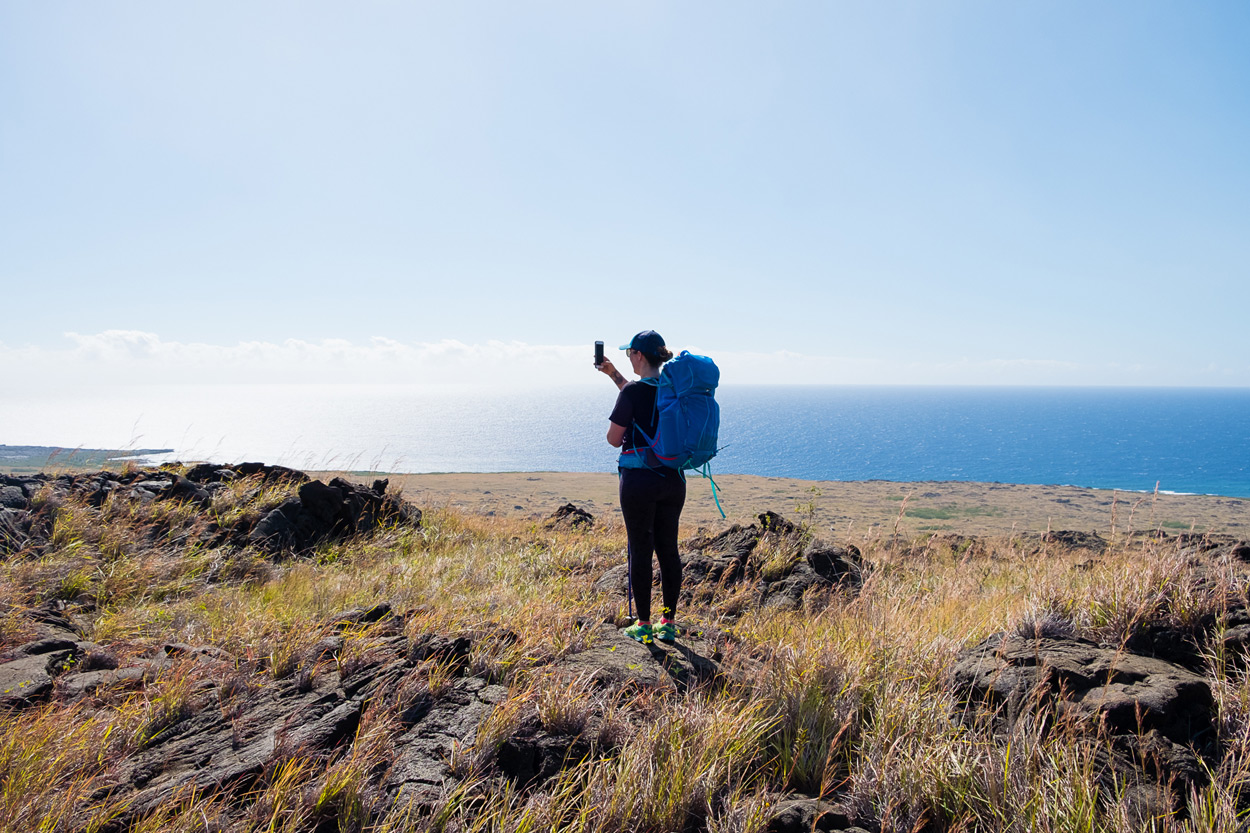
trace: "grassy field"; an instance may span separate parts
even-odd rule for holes
[[[729,519],[722,524],[708,480],[690,477],[683,523],[692,530],[700,526],[715,528],[731,522],[747,523],[765,509],[802,519],[822,535],[840,540],[858,540],[898,529],[908,535],[943,533],[994,535],[1069,529],[1110,535],[1155,528],[1250,535],[1250,500],[1204,495],[1147,494],[1056,485],[1026,485],[963,482],[811,481],[743,475],[717,476],[720,501]],[[617,513],[615,474],[534,472],[530,473],[390,475],[391,483],[420,505],[445,506],[479,514],[536,519],[550,513],[557,506],[570,501],[598,515]]]
[[[0,830],[180,831],[763,831],[777,802],[796,793],[830,799],[875,830],[1123,831],[1144,829],[1112,794],[1092,788],[1089,775],[1101,751],[1084,736],[1045,730],[1006,746],[986,728],[951,720],[960,707],[947,672],[960,652],[989,635],[1051,621],[1102,644],[1122,644],[1143,627],[1212,621],[1218,632],[1230,599],[1246,601],[1247,571],[1239,561],[1199,564],[1178,539],[1128,535],[1134,529],[1202,526],[1158,497],[1149,523],[1141,496],[1099,508],[1100,528],[1113,545],[1103,553],[1052,545],[1000,530],[1014,510],[929,487],[879,484],[882,513],[872,521],[831,522],[826,513],[847,513],[826,483],[791,494],[765,482],[756,512],[774,508],[807,525],[804,532],[860,547],[865,564],[862,589],[809,593],[795,610],[760,609],[742,589],[710,593],[678,614],[686,630],[707,635],[720,668],[716,686],[604,687],[560,672],[561,660],[596,645],[599,623],[624,621],[627,601],[594,585],[625,558],[624,531],[610,508],[610,482],[596,483],[599,520],[589,529],[546,528],[540,518],[573,491],[535,474],[513,476],[511,488],[479,475],[477,490],[459,490],[498,508],[464,507],[465,497],[438,499],[431,480],[403,479],[407,496],[427,511],[421,528],[391,528],[278,561],[253,548],[207,546],[197,534],[209,524],[262,514],[291,493],[246,478],[215,494],[207,512],[168,502],[136,504],[111,499],[98,509],[67,499],[40,504],[52,525],[47,545],[0,559],[0,651],[30,639],[29,610],[60,601],[116,665],[149,655],[170,642],[215,647],[232,658],[227,667],[176,664],[144,680],[0,714]],[[315,654],[335,613],[382,602],[401,612],[403,632],[471,639],[468,666],[456,672],[432,662],[415,667],[406,683],[438,699],[452,673],[478,675],[507,688],[507,695],[450,763],[460,782],[422,814],[385,803],[380,792],[398,734],[396,694],[372,702],[352,737],[332,754],[275,748],[260,777],[238,790],[186,792],[137,819],[112,792],[133,756],[197,709],[229,710],[236,692],[276,686],[294,675],[336,674],[377,649],[382,635],[366,626],[344,633],[333,657]],[[1186,797],[1184,813],[1145,828],[1193,831],[1244,830],[1250,769],[1250,679],[1212,652],[1204,668],[1216,700],[1220,753],[1206,786]],[[521,785],[498,774],[494,761],[504,737],[531,717],[548,731],[585,733],[591,753],[541,783]],[[937,521],[943,531],[989,532],[973,548],[927,530]],[[728,478],[732,502],[746,487]],[[749,518],[745,499],[732,510]]]

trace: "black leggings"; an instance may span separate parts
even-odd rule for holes
[[[658,472],[647,469],[620,469],[619,499],[626,528],[629,549],[630,581],[639,619],[645,621],[651,619],[652,567],[652,553],[656,556],[660,569],[664,608],[661,612],[670,617],[675,616],[681,585],[681,563],[678,551],[678,526],[685,499],[686,483],[676,470]]]

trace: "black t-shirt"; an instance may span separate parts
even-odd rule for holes
[[[632,381],[620,390],[615,406],[609,418],[612,423],[627,428],[622,447],[623,452],[648,445],[647,438],[637,435],[635,427],[645,433],[647,437],[655,438],[659,418],[655,407],[657,391],[655,384],[639,381]]]

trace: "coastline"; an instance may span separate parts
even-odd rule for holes
[[[1110,535],[1156,529],[1172,534],[1187,532],[1250,536],[1250,500],[1226,496],[1118,491],[1069,486],[963,482],[819,481],[751,475],[720,475],[715,478],[725,521],[718,514],[709,481],[697,476],[689,476],[682,534],[694,533],[699,526],[716,530],[734,523],[749,524],[765,510],[809,522],[837,540],[852,540],[898,531],[905,535],[944,534],[985,535],[1073,530]],[[386,476],[392,490],[402,490],[406,498],[422,508],[448,507],[480,514],[542,520],[563,504],[572,503],[605,522],[619,523],[615,473],[522,472],[409,474],[310,472],[314,477],[343,476],[362,483]]]
[[[725,474],[714,477],[726,519],[719,516],[709,480],[690,475],[681,532],[722,529],[734,523],[748,525],[766,510],[813,525],[821,535],[852,542],[895,532],[910,537],[933,534],[992,535],[1068,530],[1097,533],[1105,537],[1154,529],[1169,533],[1213,533],[1250,538],[1250,498],[1166,491],[1148,492],[1070,486],[961,481],[817,480],[769,476]],[[542,521],[563,504],[573,503],[607,524],[619,523],[616,473],[548,471],[409,473],[368,472],[307,468],[309,475],[327,481],[337,475],[364,484],[387,477],[391,487],[422,508],[449,507],[483,515]],[[49,447],[0,446],[6,453],[0,463],[0,472],[29,475],[39,471],[55,474],[121,467],[120,452],[81,448],[69,450]]]

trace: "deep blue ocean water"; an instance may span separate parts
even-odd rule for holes
[[[721,452],[712,465],[715,472],[830,480],[953,480],[1077,485],[1090,487],[1206,493],[1250,498],[1250,389],[815,387],[726,387],[717,392],[722,407]],[[0,444],[175,448],[174,458],[222,461],[261,460],[300,467],[409,472],[452,471],[613,471],[615,456],[603,439],[616,390],[608,386],[500,392],[403,387],[315,386],[155,386],[90,393],[63,392],[53,396],[7,395],[0,411]]]
[[[940,388],[788,388],[783,397],[772,396],[767,389],[748,388],[723,394],[726,450],[723,465],[728,469],[815,479],[955,480],[1078,485],[1092,487],[1168,491],[1250,496],[1250,389]],[[770,430],[769,425],[785,425],[785,430]]]

